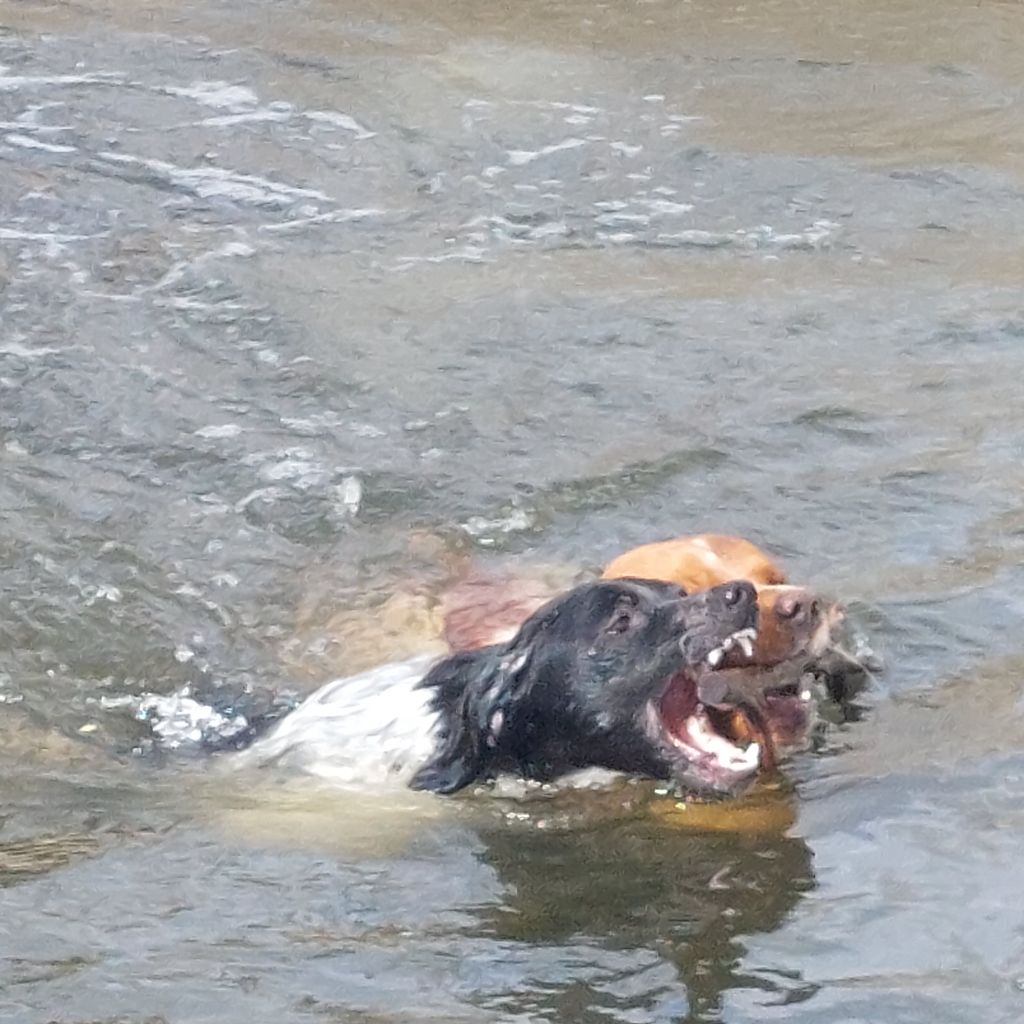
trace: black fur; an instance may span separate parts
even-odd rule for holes
[[[546,605],[529,618],[510,642],[448,657],[433,668],[419,685],[435,689],[434,706],[443,720],[438,754],[411,779],[412,788],[450,794],[475,781],[507,770],[527,779],[549,781],[577,768],[601,767],[659,778],[671,778],[672,764],[644,724],[647,703],[658,698],[675,672],[698,663],[728,634],[754,623],[757,599],[752,585],[737,581],[688,598],[679,586],[658,581],[624,579],[600,581],[580,586]]]

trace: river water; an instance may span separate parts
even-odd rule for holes
[[[1006,0],[821,0],[498,3],[323,0],[0,0],[0,1007],[5,1024],[335,1022],[1014,1022],[1024,1018],[1024,630],[1024,402],[1024,5]],[[799,578],[841,596],[888,666],[863,699],[863,713],[787,764],[785,781],[732,807],[682,809],[615,791],[550,801],[352,798],[300,781],[227,780],[196,752],[161,753],[130,710],[137,695],[191,688],[268,705],[426,642],[423,621],[454,553],[498,566],[589,568],[637,542],[712,528],[765,542]]]

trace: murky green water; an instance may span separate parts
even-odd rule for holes
[[[157,2],[0,2],[0,1004],[5,1022],[647,1022],[1018,1022],[1024,1014],[1024,916],[1019,866],[1024,832],[1024,469],[1024,6],[1009,2],[531,3]],[[824,748],[787,766],[792,791],[765,795],[753,816],[692,815],[620,792],[523,809],[508,801],[358,801],[302,783],[231,783],[198,759],[161,757],[121,703],[137,693],[193,687],[266,701],[403,650],[417,609],[391,603],[381,632],[330,642],[348,613],[442,579],[445,550],[472,550],[483,562],[590,567],[636,542],[711,528],[765,541],[802,578],[844,596],[889,663],[861,722],[830,731]]]

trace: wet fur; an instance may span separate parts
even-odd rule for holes
[[[647,705],[661,694],[670,676],[688,664],[698,664],[726,635],[753,622],[756,604],[753,588],[744,582],[687,598],[674,583],[618,579],[584,584],[548,603],[525,622],[511,641],[450,656],[423,673],[424,659],[387,667],[389,679],[376,679],[373,672],[331,683],[310,697],[242,757],[258,764],[284,763],[341,781],[372,784],[389,778],[419,789],[452,794],[476,781],[507,773],[529,780],[553,781],[582,768],[597,767],[669,780],[679,768],[644,728]]]

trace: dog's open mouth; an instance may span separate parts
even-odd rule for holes
[[[719,668],[730,651],[737,650],[749,657],[756,639],[756,629],[746,628],[731,634],[704,656],[704,664],[683,669],[670,678],[661,696],[648,705],[649,723],[652,731],[672,760],[680,763],[680,781],[691,780],[703,787],[727,791],[735,788],[753,777],[765,761],[774,762],[771,737],[757,716],[740,707],[705,704],[699,698],[700,680],[702,676]]]

